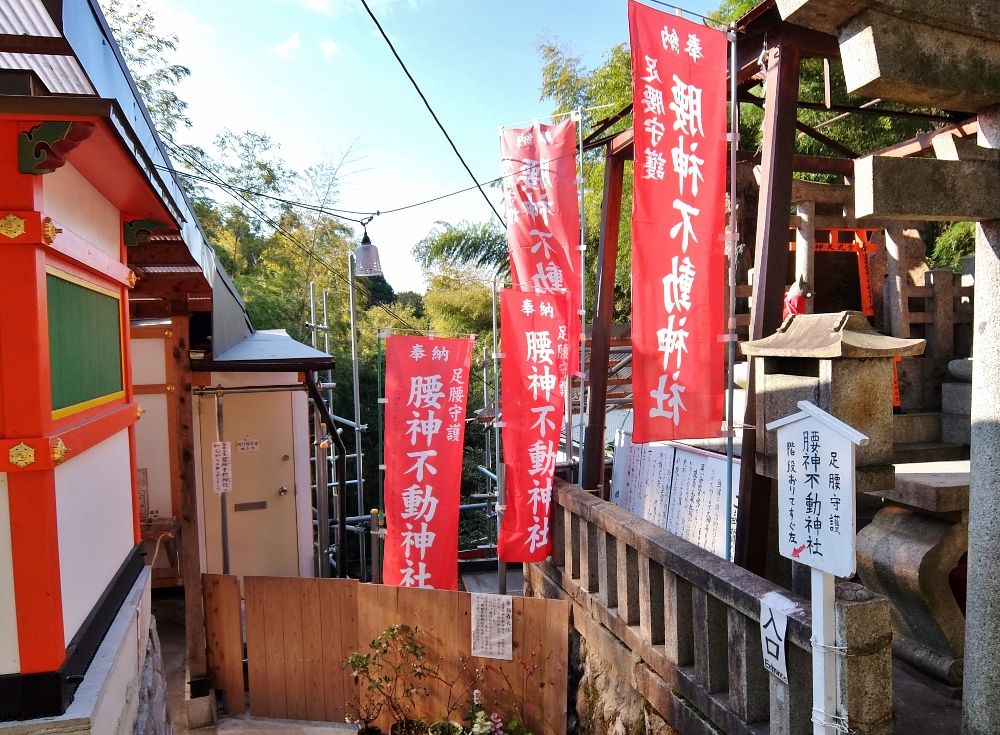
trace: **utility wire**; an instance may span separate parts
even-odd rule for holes
[[[234,190],[251,196],[270,200],[352,222],[359,224],[366,224],[367,218],[396,213],[428,204],[477,189],[476,185],[450,192],[428,199],[386,210],[366,211],[351,210],[312,204],[261,192],[174,168],[157,164],[153,165],[160,170],[216,186],[221,188]],[[505,179],[514,177],[532,168],[530,165],[482,183],[489,185],[501,182]],[[575,148],[573,153],[568,153],[539,162],[550,163],[565,158],[576,157]],[[358,219],[347,216],[347,214],[363,215],[366,219]],[[502,159],[514,161],[519,159]]]
[[[292,234],[256,205],[216,176],[210,171],[206,171],[204,166],[190,156],[179,146],[171,140],[165,139],[169,146],[175,149],[175,152],[185,158],[190,164],[206,173],[214,179],[214,183],[226,190],[235,198],[241,201],[263,220],[280,232],[294,245],[304,252],[306,256],[325,268],[332,275],[351,287],[351,280],[313,252],[313,248],[307,247]],[[415,331],[412,325],[385,305],[380,303],[379,308],[406,328]],[[370,300],[372,294],[368,289],[358,284],[354,284],[357,289]]]
[[[374,23],[396,59],[418,94],[437,125],[447,140],[456,155],[471,178],[502,226],[506,227],[506,222],[497,210],[460,152],[449,134],[400,56],[380,23],[365,0],[361,0],[363,6]]]

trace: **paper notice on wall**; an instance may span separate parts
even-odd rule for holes
[[[787,684],[788,678],[786,652],[787,628],[787,614],[795,610],[797,606],[790,600],[775,592],[769,592],[761,599],[760,626],[760,633],[764,668],[782,681]]]
[[[252,438],[250,436],[246,436],[236,442],[238,454],[239,453],[257,452],[259,450],[260,442],[258,439]]]
[[[512,600],[511,596],[472,593],[471,637],[472,645],[471,655],[486,658],[512,660]]]
[[[138,491],[140,507],[140,519],[144,520],[149,517],[149,497],[148,468],[138,468],[137,473]]]
[[[230,492],[232,488],[232,475],[231,442],[212,442],[213,476],[213,491],[218,494]]]

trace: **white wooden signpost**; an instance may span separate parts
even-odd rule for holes
[[[868,437],[807,401],[797,403],[800,412],[767,424],[767,430],[777,430],[779,499],[778,508],[779,554],[812,568],[811,587],[813,645],[813,735],[831,735],[841,728],[837,710],[837,664],[835,630],[835,577],[850,577],[855,571],[855,447],[868,443]]]

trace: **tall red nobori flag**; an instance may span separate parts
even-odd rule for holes
[[[528,127],[503,129],[501,133],[502,173],[508,221],[507,228],[512,284],[539,293],[569,293],[570,307],[566,315],[569,337],[566,353],[559,358],[568,361],[567,371],[579,371],[579,310],[581,302],[581,274],[582,262],[576,162],[576,127],[572,118],[554,125],[535,123]]]
[[[631,1],[629,15],[633,82],[634,186],[632,257],[634,442],[716,436],[721,425],[724,384],[723,325],[727,40],[724,33]]]
[[[457,589],[458,524],[467,396],[472,346],[472,339],[447,339],[425,336],[390,335],[386,341],[386,401],[384,446],[385,466],[385,505],[387,528],[383,566],[384,584],[441,589]]]
[[[503,561],[528,562],[539,561],[547,557],[551,550],[550,530],[551,494],[564,407],[566,372],[559,359],[560,347],[566,345],[569,337],[566,328],[568,298],[566,294],[543,294],[506,289],[500,292],[501,335],[503,352],[501,405],[503,450],[506,467],[506,505],[498,540],[498,556]]]

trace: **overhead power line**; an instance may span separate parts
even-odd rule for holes
[[[255,204],[229,185],[191,156],[169,138],[164,138],[164,142],[191,165],[200,170],[212,179],[214,183],[224,189],[232,196],[242,202],[259,217],[285,236],[288,240],[308,257],[323,267],[332,275],[350,287],[352,282],[349,277],[336,269],[314,253],[313,249],[304,245],[300,240],[272,218]],[[389,316],[410,330],[417,331],[408,321],[390,309],[387,305],[380,303],[376,305]],[[370,290],[358,283],[354,283],[355,287],[369,300],[372,295]]]
[[[262,192],[228,183],[220,179],[210,178],[168,166],[154,164],[158,169],[225,189],[236,191],[255,197],[278,202],[293,207],[312,211],[359,224],[366,224],[371,218],[403,211],[433,203],[454,196],[476,190],[478,185],[467,187],[424,200],[386,210],[364,211],[352,210],[313,204]],[[534,168],[527,166],[482,183],[486,185],[494,184]],[[563,154],[554,158],[541,161],[540,163],[548,163],[562,159],[577,156],[575,152]],[[361,215],[362,220],[348,216],[348,214]]]
[[[456,145],[440,120],[424,94],[405,64],[377,18],[369,6],[366,0],[361,0],[362,4],[379,31],[394,56],[423,102],[428,111],[447,140],[456,155],[502,226],[506,226],[505,220],[499,213],[473,172],[459,151]]]

